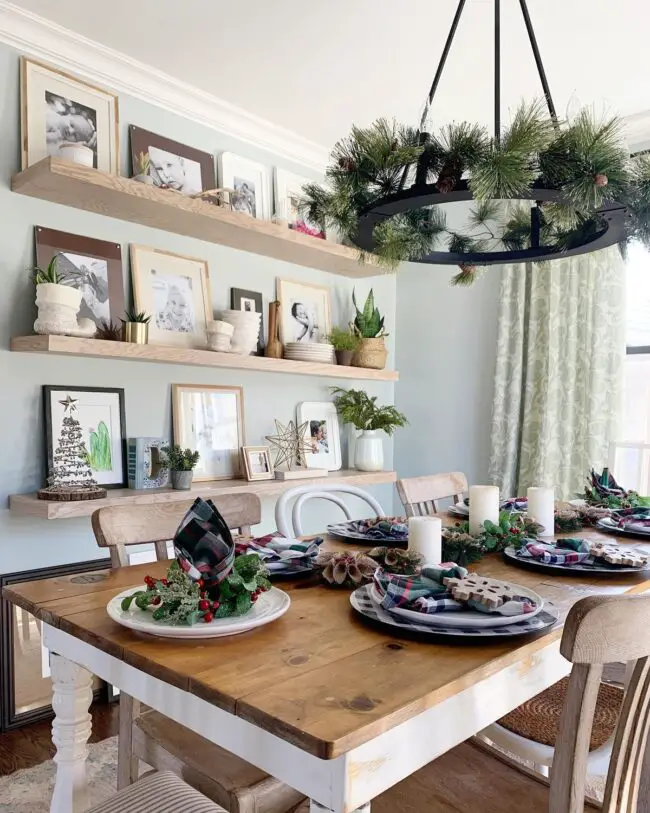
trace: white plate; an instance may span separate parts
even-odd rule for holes
[[[541,611],[544,603],[542,597],[528,588],[512,583],[508,583],[517,595],[532,599],[537,605],[533,612],[514,616],[503,616],[496,614],[489,614],[474,610],[445,612],[428,614],[402,608],[394,608],[384,611],[396,616],[428,626],[436,626],[448,628],[491,628],[511,625],[523,621],[531,619]],[[377,605],[381,605],[381,596],[373,582],[369,595]]]
[[[161,637],[189,639],[213,638],[239,634],[274,621],[285,613],[290,605],[290,598],[285,592],[274,587],[262,594],[249,612],[242,616],[216,619],[209,623],[199,622],[191,626],[181,626],[162,623],[153,620],[150,612],[141,610],[133,603],[128,611],[122,611],[121,606],[122,599],[143,588],[131,588],[115,596],[107,605],[107,611],[112,620],[132,630]]]

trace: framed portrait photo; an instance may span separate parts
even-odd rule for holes
[[[274,479],[274,469],[271,461],[270,450],[268,446],[244,446],[241,450],[242,459],[244,464],[244,469],[247,480],[251,481],[258,480]]]
[[[331,402],[303,402],[297,405],[297,424],[307,423],[309,427],[305,437],[311,446],[311,453],[304,454],[306,468],[326,469],[330,471],[339,470],[342,464],[340,438],[339,420],[335,405]]]
[[[127,488],[125,404],[123,388],[67,387],[45,385],[43,391],[45,426],[45,440],[48,478],[52,474],[54,452],[59,441],[67,406],[68,411],[79,423],[93,477],[102,488]]]
[[[133,175],[139,174],[138,169],[141,155],[149,155],[148,176],[152,178],[153,186],[175,190],[189,197],[216,187],[214,159],[212,155],[134,126],[130,124],[129,131]]]
[[[130,248],[135,308],[152,316],[149,328],[149,340],[153,344],[204,348],[207,344],[207,322],[212,320],[212,305],[208,267],[206,261],[156,249],[132,244]]]
[[[243,416],[243,391],[241,387],[228,387],[205,385],[174,384],[172,388],[173,442],[199,452],[200,456],[194,475],[194,481],[205,481],[240,477],[242,473],[240,450],[245,444]]]
[[[285,345],[290,342],[308,343],[313,342],[322,342],[331,333],[330,298],[330,292],[328,288],[301,282],[278,279],[277,284],[277,296],[281,304],[280,311],[280,340]]]
[[[263,340],[264,334],[263,298],[261,293],[237,288],[231,288],[231,309],[258,313],[262,314],[258,336],[257,355],[263,355],[264,347],[264,342]]]
[[[218,156],[219,186],[233,190],[230,198],[232,210],[263,220],[271,220],[271,210],[269,192],[269,175],[268,168],[260,163],[243,158],[232,153],[224,152]]]
[[[279,168],[274,167],[274,208],[276,216],[287,222],[290,228],[320,239],[326,239],[326,234],[322,229],[298,212],[298,203],[303,196],[303,186],[311,180]]]
[[[81,291],[83,296],[78,316],[92,319],[98,327],[102,322],[119,324],[124,312],[125,302],[121,244],[105,241],[36,226],[35,232],[37,266],[45,269],[54,255],[58,255],[56,268],[62,283]]]
[[[22,170],[48,156],[59,157],[59,147],[65,143],[78,143],[93,150],[93,167],[118,175],[119,169],[118,101],[116,95],[41,63],[21,57],[21,76]]]

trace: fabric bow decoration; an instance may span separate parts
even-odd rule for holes
[[[197,498],[185,515],[174,536],[173,543],[176,558],[180,566],[190,578],[196,581],[202,579],[206,588],[222,582],[231,571],[234,563],[235,549],[230,529],[212,501]]]

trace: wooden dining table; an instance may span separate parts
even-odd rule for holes
[[[4,589],[4,596],[42,621],[44,645],[50,650],[54,698],[53,739],[56,745],[57,776],[51,806],[52,813],[79,813],[87,803],[86,756],[90,725],[91,679],[93,674],[281,780],[311,799],[311,809],[346,813],[368,805],[372,799],[568,674],[571,666],[558,652],[563,622],[574,602],[593,594],[637,594],[650,590],[648,573],[602,577],[540,573],[510,565],[495,553],[472,566],[477,573],[531,587],[557,608],[561,620],[549,633],[536,638],[524,637],[478,645],[454,645],[407,639],[368,625],[351,610],[348,590],[329,588],[304,579],[278,585],[292,597],[289,611],[277,621],[242,635],[208,640],[171,640],[135,633],[109,619],[106,603],[121,590],[142,585],[145,575],[163,576],[167,566],[163,562],[13,585]],[[325,541],[326,549],[351,548],[344,542]]]

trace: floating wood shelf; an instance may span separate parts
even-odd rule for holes
[[[328,378],[338,378],[381,381],[396,381],[400,377],[395,370],[375,370],[364,368],[252,356],[195,349],[153,345],[140,345],[130,343],[60,336],[33,335],[11,339],[11,351],[115,359],[245,370],[264,372],[307,375]]]
[[[305,484],[341,484],[365,486],[393,483],[396,479],[396,473],[392,471],[374,472],[370,473],[353,470],[343,470],[336,472],[331,472],[327,478],[322,477],[288,481],[274,480],[249,482],[242,479],[205,482],[195,484],[190,491],[163,489],[136,490],[130,489],[113,489],[108,491],[108,497],[104,499],[74,502],[51,502],[38,499],[35,493],[9,496],[10,511],[17,514],[38,517],[50,520],[89,516],[96,510],[103,507],[117,505],[150,504],[186,501],[200,496],[204,498],[217,498],[221,495],[241,493],[256,493],[261,498],[277,496],[290,488]]]
[[[318,239],[270,222],[261,220],[176,193],[122,177],[55,158],[49,157],[15,175],[12,180],[12,190],[18,193],[116,218],[296,264],[354,278],[374,276],[382,272],[374,262],[359,263],[357,250],[328,241]]]

